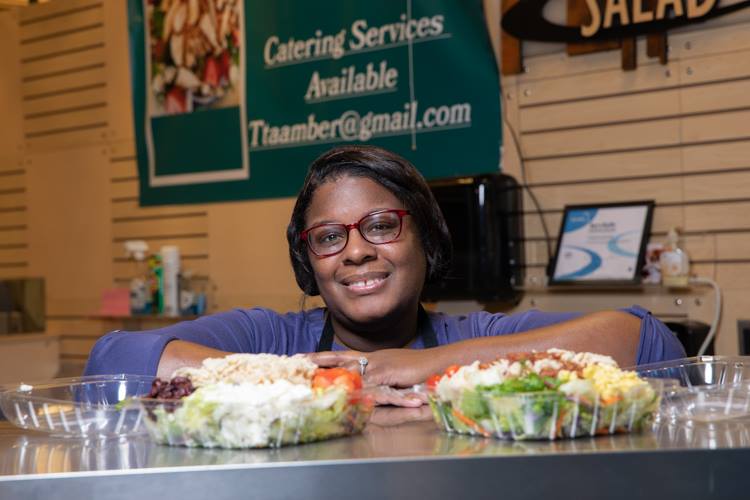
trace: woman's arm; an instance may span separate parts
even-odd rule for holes
[[[611,356],[622,366],[629,366],[635,363],[641,331],[641,319],[626,312],[614,311],[603,311],[579,317],[571,320],[516,334],[475,338],[454,344],[437,347],[438,355],[447,358],[453,357],[455,364],[467,364],[476,360],[489,361],[508,353],[534,350],[541,351],[551,348],[559,348],[574,351],[594,352]]]
[[[641,319],[629,313],[616,311],[608,311],[590,314],[568,321],[517,334],[483,337],[466,340],[426,350],[402,349],[391,349],[368,353],[349,351],[318,353],[310,355],[313,361],[322,366],[342,365],[354,369],[358,367],[357,359],[364,354],[368,359],[365,377],[368,382],[399,387],[407,387],[424,381],[429,375],[442,372],[450,364],[467,364],[476,360],[491,361],[502,355],[513,352],[536,350],[540,351],[554,347],[577,351],[595,352],[612,356],[620,365],[627,366],[635,364],[641,333]]]
[[[90,354],[85,371],[85,375],[111,374],[124,373],[168,377],[173,369],[184,364],[194,365],[206,357],[224,355],[229,352],[275,352],[287,348],[283,340],[287,337],[286,332],[291,329],[286,323],[302,320],[295,317],[283,318],[272,311],[257,308],[250,310],[234,310],[203,317],[193,321],[186,321],[155,330],[141,331],[117,331],[109,333],[97,341]]]
[[[178,340],[173,340],[166,345],[161,355],[157,369],[156,376],[163,379],[169,379],[175,370],[182,367],[199,367],[204,359],[209,358],[223,357],[231,353],[229,352],[220,350],[204,346],[199,344]]]

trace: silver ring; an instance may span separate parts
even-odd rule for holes
[[[360,376],[364,376],[366,369],[367,366],[369,362],[367,358],[363,356],[358,359],[358,361],[360,369]]]

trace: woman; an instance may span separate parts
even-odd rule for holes
[[[350,146],[331,149],[312,164],[296,202],[287,232],[291,259],[298,285],[307,295],[320,295],[328,308],[281,315],[266,309],[234,310],[147,332],[113,332],[99,340],[92,351],[85,373],[141,373],[168,377],[174,369],[233,352],[308,353],[319,366],[337,365],[360,369],[368,383],[407,388],[452,365],[491,360],[505,353],[555,347],[608,354],[626,366],[685,356],[677,338],[661,323],[640,307],[589,314],[528,312],[512,315],[479,312],[459,317],[425,312],[418,301],[425,282],[443,277],[450,254],[450,238],[442,215],[422,176],[406,159],[377,147]],[[402,404],[395,395],[389,402]]]

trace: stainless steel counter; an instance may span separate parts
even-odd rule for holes
[[[158,498],[162,500],[204,498],[215,500],[234,498],[452,498],[632,498],[747,498],[750,494],[750,420],[734,420],[722,424],[690,426],[659,426],[652,432],[636,435],[607,436],[554,442],[511,442],[443,434],[429,420],[425,410],[380,409],[362,436],[273,450],[230,450],[178,448],[151,444],[146,437],[128,441],[95,442],[55,438],[14,428],[8,422],[0,422],[0,499],[81,499],[85,498],[128,499]]]

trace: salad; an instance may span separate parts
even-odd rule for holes
[[[147,10],[149,22],[150,60],[151,70],[150,79],[152,91],[162,112],[169,114],[192,112],[195,106],[207,106],[223,98],[226,105],[237,104],[228,98],[239,82],[240,48],[240,31],[241,9],[240,0],[149,0]]]
[[[278,356],[267,354],[235,354],[222,358],[206,359],[200,368],[183,368],[175,371],[170,381],[154,380],[149,396],[140,400],[147,413],[146,422],[150,435],[159,443],[192,446],[236,448],[275,447],[287,444],[303,443],[356,433],[362,430],[373,405],[372,400],[360,394],[362,385],[360,375],[342,368],[322,369],[303,356]]]
[[[592,353],[579,353],[558,349],[550,349],[545,352],[533,352],[513,354],[490,363],[477,362],[466,366],[451,366],[442,374],[432,376],[427,382],[430,403],[436,422],[446,431],[519,440],[569,438],[591,435],[638,431],[648,426],[660,402],[659,382],[642,380],[635,372],[621,370],[612,358]]]

